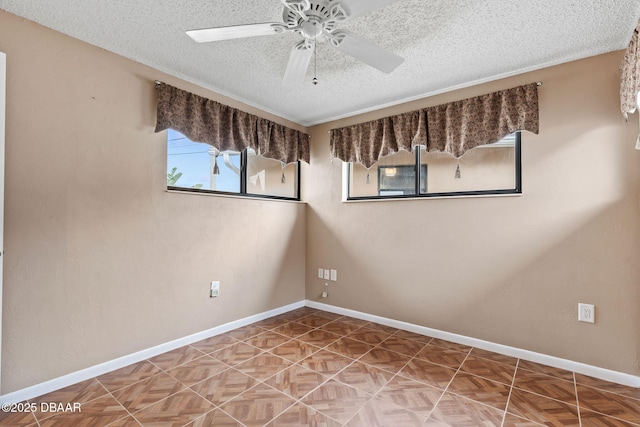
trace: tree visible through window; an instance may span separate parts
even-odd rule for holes
[[[274,198],[299,200],[299,166],[297,162],[286,165],[277,160],[269,159],[256,154],[252,149],[246,149],[241,152],[235,151],[219,151],[208,144],[193,142],[179,132],[169,129],[167,140],[167,187],[173,189]]]

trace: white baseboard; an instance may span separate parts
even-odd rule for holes
[[[150,358],[186,345],[214,336],[305,306],[373,322],[408,331],[467,345],[502,354],[567,370],[624,385],[640,388],[640,377],[530,351],[477,339],[365,313],[313,301],[307,300],[298,302],[231,322],[194,334],[103,363],[7,394],[0,396],[0,403],[17,403],[40,396]]]
[[[125,356],[65,375],[42,383],[0,396],[0,403],[16,403],[37,397],[104,374],[178,348],[211,337],[293,310],[305,306],[305,300],[234,321],[194,334],[156,346]]]
[[[396,328],[478,348],[550,366],[567,370],[631,387],[640,388],[640,376],[636,376],[569,360],[491,342],[408,323],[365,313],[326,304],[308,300],[305,305],[312,308],[374,322]]]

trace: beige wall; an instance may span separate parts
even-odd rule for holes
[[[166,193],[166,133],[154,134],[155,118],[155,78],[299,129],[305,129],[86,44],[0,11],[0,51],[7,52],[6,204],[2,350],[2,394],[7,393],[216,326],[304,299],[305,208],[303,204]],[[207,298],[211,280],[222,280],[220,298]]]
[[[307,208],[307,244],[306,298],[348,308],[637,375],[639,374],[640,320],[638,208],[640,153],[632,149],[638,129],[636,117],[625,125],[618,107],[619,64],[623,54],[616,52],[418,101],[312,128],[312,164],[302,182]],[[329,129],[516,86],[540,80],[545,83],[540,89],[540,135],[523,134],[523,196],[509,197],[341,203],[341,161],[329,161]],[[328,299],[319,299],[325,283],[314,275],[318,267],[338,269],[339,283],[330,282]],[[577,323],[578,302],[596,304],[596,325]]]
[[[303,164],[303,204],[166,193],[166,135],[152,133],[155,122],[153,80],[157,79],[294,127],[300,127],[0,11],[0,50],[8,53],[5,249],[2,337],[2,394],[7,393],[218,325],[304,299],[318,300],[325,282],[314,278],[318,267],[339,269],[339,282],[330,286],[330,295],[323,302],[635,374],[640,350],[640,293],[638,287],[638,153],[632,150],[637,122],[624,123],[617,106],[619,52],[479,86],[312,128],[312,166]],[[341,203],[341,162],[329,160],[327,129],[527,83],[541,79],[541,134],[523,136],[523,197]],[[577,302],[596,304],[596,325],[576,322]],[[221,298],[207,298],[209,281],[222,280]]]

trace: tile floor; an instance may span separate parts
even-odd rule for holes
[[[81,403],[81,412],[0,414],[0,425],[23,426],[263,426],[523,426],[640,426],[640,389],[629,388],[570,372],[376,324],[305,307],[184,347],[31,400],[39,410],[41,403]]]

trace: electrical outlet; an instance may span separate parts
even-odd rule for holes
[[[326,280],[330,280],[330,270],[326,269],[324,269],[324,273],[323,278]]]
[[[220,286],[220,282],[218,281],[213,281],[211,282],[210,293],[210,297],[212,298],[217,297],[219,296]]]
[[[333,281],[337,281],[337,270],[332,270],[334,269],[330,270],[330,280]]]
[[[324,272],[323,268],[318,268],[318,278],[323,279],[324,277]]]
[[[595,323],[595,306],[590,304],[578,303],[578,320],[584,322]]]

